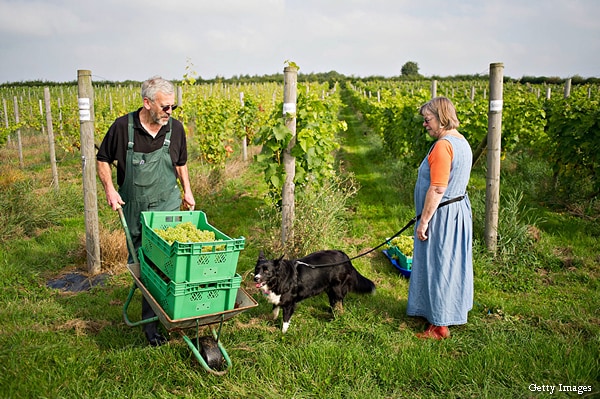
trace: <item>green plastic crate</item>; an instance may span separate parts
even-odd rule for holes
[[[407,270],[411,270],[412,266],[412,257],[409,257],[405,255],[400,251],[398,247],[394,246],[390,246],[387,250],[389,255],[397,259],[399,263],[402,268]]]
[[[230,278],[235,275],[240,252],[245,246],[245,237],[232,239],[208,223],[205,213],[201,211],[161,211],[159,212],[142,212],[142,247],[146,256],[171,280],[177,283],[186,282],[199,282]],[[190,222],[200,229],[214,232],[217,241],[211,242],[183,243],[176,241],[171,245],[155,233],[153,229],[165,229],[185,222]]]
[[[144,254],[141,247],[138,253],[141,271],[141,281],[168,316],[173,320],[195,317],[212,314],[234,309],[237,292],[241,285],[242,278],[238,273],[232,278],[200,283],[176,283],[168,279]]]

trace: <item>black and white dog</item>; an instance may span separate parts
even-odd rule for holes
[[[326,250],[313,253],[303,258],[292,260],[284,260],[283,256],[274,260],[267,260],[261,250],[255,267],[254,278],[256,285],[273,305],[273,319],[278,318],[279,308],[283,308],[283,321],[282,332],[285,333],[289,327],[291,317],[300,301],[317,295],[323,292],[327,293],[332,310],[343,311],[343,299],[350,292],[366,294],[375,292],[375,284],[360,274],[353,266],[349,258],[344,252],[335,250]]]

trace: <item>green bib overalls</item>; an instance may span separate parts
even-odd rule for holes
[[[171,132],[171,120],[169,120],[169,130],[166,135],[162,148],[149,153],[133,152],[134,140],[133,115],[131,112],[128,117],[128,148],[126,158],[125,178],[122,186],[119,187],[119,193],[125,203],[123,209],[136,252],[141,245],[141,211],[179,211],[181,203],[181,193],[176,181],[176,172],[171,159],[169,151]]]
[[[124,202],[123,211],[128,225],[135,250],[137,251],[141,245],[141,211],[179,211],[181,203],[181,193],[177,184],[176,173],[169,151],[172,123],[169,119],[169,130],[166,135],[162,148],[149,153],[141,153],[133,151],[134,142],[133,113],[129,113],[128,118],[128,146],[126,158],[125,178],[122,186],[119,187],[119,193]],[[144,330],[147,338],[150,342],[156,337],[158,322],[144,324]],[[156,315],[144,296],[142,303],[142,319],[148,319]],[[133,259],[130,253],[128,263],[132,263]]]

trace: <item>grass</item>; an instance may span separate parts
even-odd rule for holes
[[[348,296],[344,313],[332,318],[324,295],[301,302],[287,334],[280,334],[281,321],[270,320],[270,307],[253,286],[250,274],[259,251],[272,245],[273,232],[260,221],[266,191],[255,165],[232,159],[224,173],[226,179],[218,184],[208,178],[204,166],[190,163],[198,208],[206,212],[210,223],[233,237],[246,236],[246,248],[241,252],[237,271],[244,276],[243,285],[260,304],[224,323],[221,337],[234,365],[224,377],[211,376],[201,368],[177,333],[171,333],[170,344],[155,349],[146,345],[140,328],[126,327],[121,313],[132,279],[122,268],[106,265],[111,275],[106,285],[81,293],[68,293],[46,288],[47,279],[70,270],[85,270],[82,237],[84,233],[78,156],[60,153],[60,193],[52,194],[50,167],[41,167],[43,139],[25,135],[24,142],[38,144],[26,147],[24,171],[19,169],[14,147],[0,150],[1,219],[0,264],[0,398],[381,398],[549,398],[549,393],[530,391],[531,384],[550,385],[591,386],[592,393],[555,392],[552,397],[597,397],[600,392],[600,319],[598,222],[544,206],[526,194],[520,202],[506,190],[507,218],[518,235],[523,224],[535,222],[540,238],[516,242],[517,250],[494,258],[478,242],[475,249],[475,303],[467,325],[451,328],[453,338],[440,342],[419,341],[413,335],[424,327],[424,321],[405,316],[408,285],[378,250],[354,261],[356,267],[378,285],[375,296]],[[412,192],[416,171],[384,156],[379,138],[365,127],[350,105],[341,114],[350,128],[341,138],[342,148],[338,156],[342,171],[351,172],[361,190],[349,201],[345,236],[338,245],[352,256],[364,252],[399,230],[413,215]],[[100,218],[108,243],[119,241],[120,227],[117,215],[105,206],[103,193],[99,192]],[[486,192],[482,170],[476,169],[472,178],[475,219],[482,221],[481,191]],[[125,260],[123,247],[104,244],[103,255],[113,263]],[[137,320],[141,299],[138,289],[129,309],[131,318]],[[519,177],[503,176],[503,187],[511,187],[510,179]],[[199,335],[209,335],[204,327]]]

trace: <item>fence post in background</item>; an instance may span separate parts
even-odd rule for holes
[[[82,159],[82,166],[85,222],[86,234],[86,247],[88,272],[92,275],[98,274],[101,270],[100,247],[98,219],[97,193],[96,174],[96,161],[94,141],[94,99],[91,75],[91,71],[87,70],[78,70],[78,98],[80,129],[80,135]]]
[[[53,126],[51,108],[51,101],[49,88],[45,86],[44,91],[44,98],[46,114],[46,121],[48,132],[48,137],[50,156],[50,160],[53,179],[52,184],[54,187],[55,192],[59,192],[59,184],[57,167],[56,160],[54,141]]]
[[[43,102],[40,98],[39,103],[40,115],[41,123],[42,135],[45,134],[45,127],[43,121],[44,117]]]
[[[503,100],[503,63],[492,63],[490,66],[490,75],[489,79],[490,89],[490,96],[488,118],[487,166],[486,189],[485,235],[485,241],[487,249],[491,252],[495,253],[497,248],[498,224],[500,185],[501,136]]]
[[[283,160],[285,175],[285,179],[282,191],[282,217],[281,240],[284,247],[287,241],[293,242],[294,233],[293,229],[295,208],[295,188],[294,184],[295,172],[295,157],[291,155],[291,150],[294,146],[296,141],[296,113],[297,91],[297,76],[298,70],[296,67],[288,66],[284,68],[284,90],[283,113],[285,120],[285,126],[291,131],[292,137],[287,147],[283,153]]]
[[[57,100],[58,107],[59,113],[59,128],[60,132],[63,132],[63,127],[62,108],[62,101],[60,96]]]
[[[564,90],[564,98],[570,98],[571,86],[572,79],[570,78],[566,80]]]
[[[6,99],[3,98],[3,105],[4,115],[5,127],[8,131],[9,127],[8,115]],[[11,137],[9,133],[7,136],[7,146],[10,147],[11,143]]]
[[[22,169],[24,168],[23,153],[22,147],[21,132],[20,128],[17,128],[16,134],[17,133],[18,152],[20,168]],[[15,122],[17,125],[20,123],[19,112],[18,100],[16,96],[14,98],[14,108]]]
[[[433,98],[437,97],[437,80],[432,80],[431,85],[431,98]]]
[[[181,86],[177,86],[177,104],[178,106],[182,106],[183,102],[183,90]]]
[[[245,133],[242,139],[242,151],[243,161],[246,162],[247,160],[247,136]],[[244,92],[240,92],[239,95],[240,104],[241,108],[244,108],[245,104],[244,99]],[[243,126],[244,130],[247,127]]]

